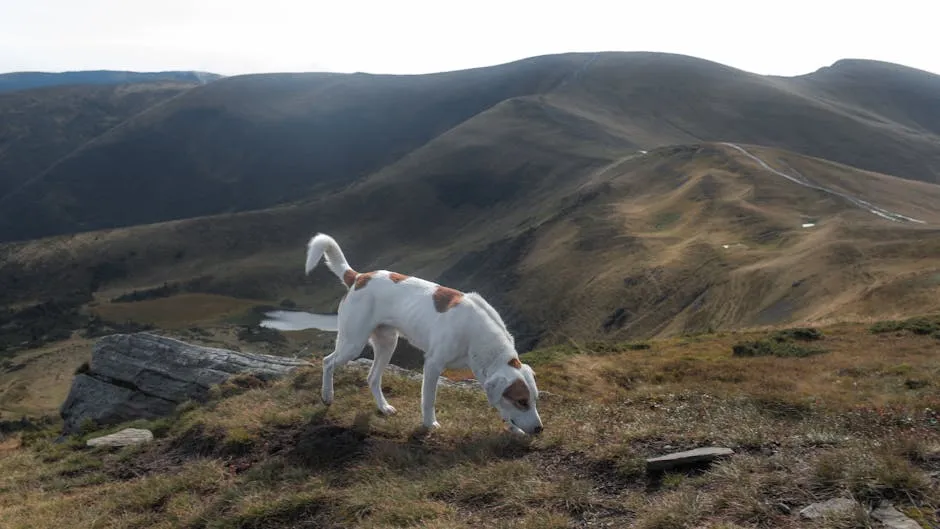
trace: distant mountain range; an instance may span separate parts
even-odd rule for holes
[[[100,70],[92,71],[76,71],[56,73],[50,72],[16,72],[0,74],[0,93],[38,88],[67,85],[103,85],[172,82],[193,83],[203,84],[221,78],[221,75],[205,72],[187,71],[141,72]]]

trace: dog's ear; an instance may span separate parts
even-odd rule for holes
[[[483,386],[487,398],[491,405],[496,406],[502,397],[502,394],[507,384],[505,377],[499,374],[494,374],[484,381]]]

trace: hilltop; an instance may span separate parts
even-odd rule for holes
[[[937,318],[872,326],[844,325],[766,333],[725,333],[621,344],[587,343],[535,351],[527,357],[536,370],[542,395],[538,406],[547,430],[538,438],[517,438],[500,431],[502,425],[480,390],[443,386],[438,391],[438,416],[443,428],[429,435],[418,432],[420,381],[388,374],[384,379],[385,391],[400,413],[389,418],[376,417],[362,368],[338,371],[335,403],[328,409],[319,403],[319,358],[284,380],[266,383],[245,375],[218,386],[207,403],[183,403],[171,417],[85,431],[77,437],[56,445],[57,426],[26,426],[0,440],[0,524],[11,529],[40,526],[269,528],[294,527],[632,527],[655,529],[682,527],[877,527],[872,509],[890,504],[925,527],[936,527],[940,495],[940,431],[937,424],[938,394]],[[645,458],[711,444],[731,448],[734,454],[713,464],[658,473],[646,469]],[[85,440],[128,426],[151,428],[157,439],[145,445],[117,449],[85,447]],[[807,505],[835,498],[849,498],[850,508],[816,521],[799,514]],[[767,344],[766,355],[745,353],[755,341]]]

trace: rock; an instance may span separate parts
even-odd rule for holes
[[[115,447],[132,445],[145,443],[153,440],[153,435],[151,431],[146,429],[127,428],[112,434],[86,440],[86,445],[91,447],[102,446],[110,446]]]
[[[190,400],[200,401],[205,399],[211,386],[222,382],[236,374],[250,374],[264,381],[283,376],[298,367],[311,364],[302,360],[198,346],[173,339],[144,332],[132,334],[116,334],[103,337],[96,342],[88,370],[75,376],[68,396],[59,409],[64,422],[63,433],[70,434],[78,431],[83,421],[90,419],[99,425],[109,425],[135,419],[151,419],[170,414],[180,403]]]
[[[708,463],[716,459],[733,455],[733,450],[729,448],[719,447],[704,447],[687,451],[679,452],[653,458],[647,459],[646,464],[647,470],[653,472],[662,471],[678,467],[704,463]]]
[[[861,505],[854,500],[847,498],[834,498],[823,502],[814,503],[802,509],[799,513],[801,517],[813,520],[824,518],[828,515],[839,514],[850,512]]]
[[[890,529],[922,529],[922,527],[916,522],[899,511],[891,503],[882,503],[879,507],[871,512],[871,516],[884,524],[884,526]]]

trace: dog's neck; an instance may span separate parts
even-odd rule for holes
[[[512,339],[505,328],[479,308],[475,307],[477,319],[473,321],[469,334],[468,365],[477,380],[482,384],[499,369],[517,356]]]
[[[514,350],[508,343],[490,342],[489,343],[471,344],[468,357],[468,366],[474,374],[475,378],[482,383],[489,379],[490,376],[503,366],[509,363],[511,359],[516,357]]]

